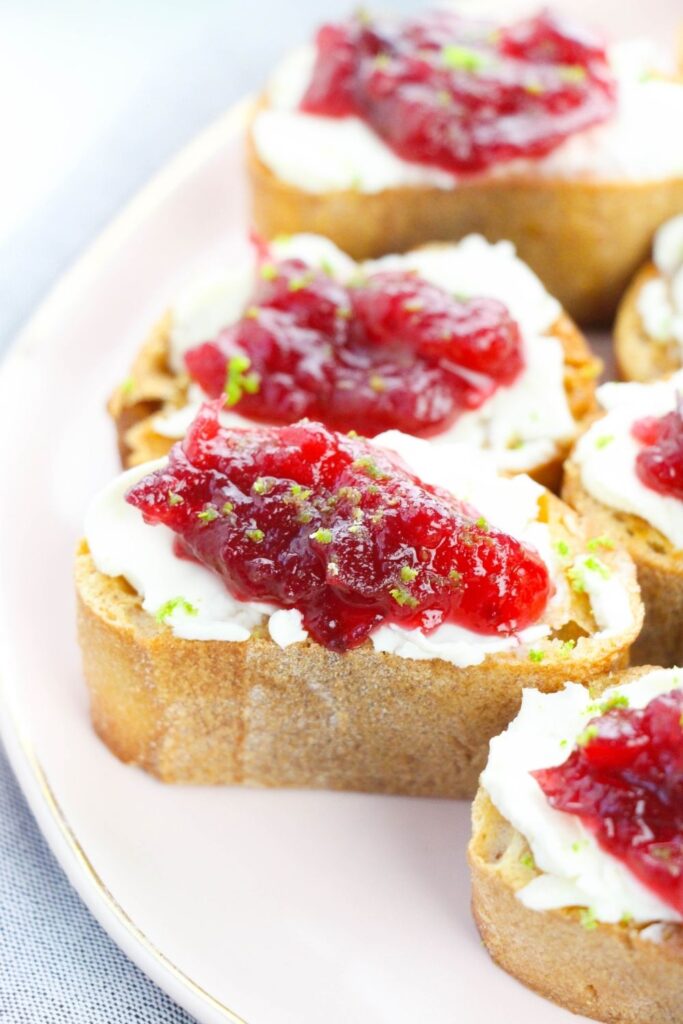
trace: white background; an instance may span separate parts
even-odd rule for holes
[[[35,0],[0,0],[0,346],[14,333],[58,275],[125,202],[166,159],[238,97],[259,87],[271,66],[284,49],[308,37],[321,15],[320,4],[309,0]],[[324,0],[325,15],[336,16],[348,10],[354,0]],[[391,7],[409,9],[409,3],[394,0]]]

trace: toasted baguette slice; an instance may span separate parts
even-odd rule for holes
[[[374,193],[351,191],[310,193],[279,179],[259,158],[252,140],[249,146],[249,175],[252,198],[252,217],[258,231],[268,238],[299,232],[324,234],[356,259],[372,258],[391,252],[402,252],[432,240],[456,241],[471,233],[482,233],[491,243],[505,238],[513,242],[521,259],[528,263],[573,319],[582,325],[608,324],[632,275],[648,256],[653,233],[663,222],[683,209],[683,176],[662,181],[622,182],[501,177],[479,179],[451,189],[418,186],[394,188]]]
[[[600,923],[588,930],[581,923],[580,909],[572,908],[541,912],[527,908],[516,897],[516,892],[530,882],[536,872],[530,864],[529,848],[523,836],[498,812],[484,790],[480,788],[473,806],[473,835],[467,852],[472,876],[472,909],[482,939],[493,959],[510,974],[535,991],[571,1011],[613,1024],[683,1024],[683,927],[676,925],[663,926],[661,942],[641,937],[642,928],[629,924],[610,925]],[[605,685],[613,685],[619,680],[611,679]]]
[[[638,271],[623,297],[618,309],[614,330],[614,350],[618,374],[625,381],[649,382],[667,376],[681,368],[680,348],[675,341],[664,343],[652,339],[647,333],[638,309],[638,299],[641,291],[647,282],[658,276],[659,272],[653,263],[648,262]]]
[[[174,441],[159,434],[155,428],[157,414],[177,409],[186,403],[189,380],[186,375],[176,375],[169,370],[168,359],[171,314],[167,314],[153,329],[136,358],[127,382],[116,389],[109,402],[108,409],[115,423],[120,457],[124,467],[141,464],[167,454]],[[577,436],[583,431],[596,412],[595,388],[602,364],[592,353],[585,338],[568,316],[562,314],[553,326],[552,333],[561,343],[564,351],[565,371],[564,378],[569,407],[577,425]],[[572,444],[557,444],[556,454],[552,459],[533,468],[528,474],[552,491],[559,490],[563,463]]]
[[[666,537],[640,517],[609,508],[592,497],[582,485],[580,469],[571,458],[566,462],[562,492],[564,500],[595,525],[598,534],[605,534],[628,550],[636,566],[645,612],[643,629],[632,649],[631,658],[632,664],[657,664],[667,668],[683,664],[683,552],[675,547]]]
[[[527,649],[488,656],[481,665],[461,669],[441,660],[411,660],[375,651],[370,643],[340,656],[309,640],[280,649],[263,628],[244,642],[183,640],[141,608],[141,599],[122,578],[110,578],[97,571],[85,542],[80,545],[76,563],[79,634],[94,726],[102,739],[121,760],[139,765],[165,781],[324,788],[445,797],[472,797],[486,758],[489,740],[505,728],[519,709],[523,687],[552,691],[560,689],[569,676],[587,683],[611,669],[624,666],[643,617],[632,564],[623,551],[606,555],[628,590],[633,620],[630,628],[607,637],[600,636],[585,594],[570,593],[568,612],[552,637],[537,644],[544,654],[532,660]],[[548,493],[542,507],[553,537],[576,547],[585,543],[582,525],[560,500]],[[570,652],[565,640],[577,640]]]

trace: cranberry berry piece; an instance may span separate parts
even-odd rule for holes
[[[676,689],[652,700],[644,710],[629,709],[627,697],[617,697],[612,707],[590,721],[574,750],[563,764],[533,773],[551,805],[557,809],[578,816],[603,849],[623,862],[641,882],[677,911],[683,914],[683,689]]]
[[[360,19],[322,28],[317,37],[317,61],[300,109],[334,118],[353,114],[364,119],[377,134],[404,159],[439,167],[460,175],[480,172],[511,159],[540,157],[552,151],[569,136],[608,119],[615,112],[616,88],[602,40],[547,12],[507,26],[461,17],[456,12],[438,11],[404,22]]]
[[[344,431],[358,428],[368,437],[392,428],[425,437],[446,430],[463,410],[479,407],[499,386],[511,386],[523,368],[522,340],[519,327],[503,304],[485,297],[462,300],[408,272],[380,272],[348,288],[323,271],[309,267],[299,259],[261,264],[259,283],[240,321],[185,354],[187,370],[209,398],[217,398],[226,390],[228,404],[240,414],[264,423],[286,424],[307,416]]]
[[[644,446],[636,457],[636,473],[641,482],[646,486],[664,495],[683,500],[683,408],[679,397],[676,409],[662,417],[647,417],[637,421],[632,428],[633,437]]]
[[[516,632],[539,620],[552,590],[547,568],[535,550],[489,526],[474,510],[447,493],[420,482],[392,453],[310,422],[281,427],[229,431],[219,425],[220,402],[202,408],[184,441],[172,449],[167,466],[142,479],[126,496],[150,524],[163,524],[175,532],[178,554],[198,561],[220,577],[231,594],[243,601],[263,601],[302,611],[304,625],[315,641],[341,652],[360,645],[381,623],[397,623],[429,633],[447,621],[484,634],[504,635]]]
[[[354,312],[364,327],[368,340],[380,345],[403,344],[420,356],[441,362],[457,376],[463,370],[468,370],[501,384],[511,384],[522,368],[521,337],[519,327],[501,302],[488,298],[459,299],[449,295],[442,289],[408,273],[377,273],[368,280],[366,287],[357,289],[353,293]]]

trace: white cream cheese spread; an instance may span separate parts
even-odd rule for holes
[[[678,549],[683,548],[683,502],[672,496],[661,494],[641,482],[636,472],[635,459],[642,446],[632,436],[631,430],[635,421],[648,416],[660,417],[675,409],[676,397],[683,389],[683,370],[668,379],[648,384],[611,382],[601,386],[597,391],[598,400],[606,412],[579,440],[573,458],[579,466],[582,486],[596,500],[613,509],[638,516],[658,530]]]

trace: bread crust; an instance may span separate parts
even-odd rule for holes
[[[539,643],[548,652],[540,663],[511,652],[490,656],[480,665],[462,669],[440,660],[416,661],[376,652],[370,643],[340,656],[311,641],[280,649],[262,628],[246,642],[193,641],[180,639],[141,608],[140,597],[121,579],[99,574],[84,541],[77,554],[78,629],[95,730],[122,761],[135,763],[165,781],[337,789],[461,798],[473,796],[491,737],[500,732],[517,713],[525,685],[554,692],[570,677],[587,682],[625,663],[643,617],[633,568],[625,553],[610,553],[629,586],[634,619],[632,629],[608,639],[599,638],[584,595],[571,595],[567,619],[554,640]],[[573,512],[549,494],[545,512],[553,535],[574,544],[585,540]],[[562,656],[562,640],[578,637],[570,659]]]
[[[631,650],[631,664],[654,664],[666,667],[673,667],[683,664],[683,554],[666,537],[640,517],[612,509],[595,500],[583,487],[579,465],[571,458],[565,464],[562,496],[581,516],[594,523],[598,534],[605,534],[628,551],[635,564],[645,612],[643,629]]]
[[[250,132],[247,149],[253,223],[266,238],[303,231],[325,235],[356,259],[372,258],[391,252],[403,252],[429,241],[456,241],[471,233],[481,233],[491,242],[508,238],[572,318],[582,325],[608,325],[631,277],[647,257],[655,229],[683,208],[683,177],[659,181],[627,182],[549,179],[538,176],[488,178],[460,184],[452,189],[413,186],[387,189],[374,194],[350,190],[321,193],[309,193],[279,179],[259,158]]]
[[[171,318],[169,312],[155,326],[139,352],[127,381],[115,390],[107,406],[115,424],[120,457],[124,468],[140,464],[167,454],[175,440],[157,434],[154,425],[158,413],[182,407],[186,403],[189,380],[185,374],[175,374],[169,369],[168,358]],[[564,381],[569,406],[577,425],[577,436],[583,431],[598,409],[595,397],[596,382],[602,367],[601,361],[594,356],[584,336],[566,314],[561,314],[550,332],[562,343],[565,364]],[[528,474],[555,493],[560,487],[563,462],[569,452],[572,442],[557,445],[556,456],[535,468]]]
[[[472,907],[476,924],[490,955],[502,968],[536,992],[575,1013],[613,1024],[683,1024],[683,927],[666,925],[661,942],[641,938],[641,928],[628,924],[611,925],[600,923],[588,931],[581,923],[580,909],[571,908],[541,912],[526,908],[514,894],[534,877],[535,869],[520,862],[530,852],[524,837],[499,813],[484,790],[480,788],[473,806],[473,835],[467,852],[472,876]],[[626,681],[623,676],[605,680],[605,686]]]
[[[663,343],[652,339],[647,333],[638,309],[638,298],[643,287],[651,280],[659,276],[659,272],[652,262],[647,262],[636,274],[623,297],[618,309],[614,329],[614,350],[618,374],[624,381],[648,382],[667,377],[681,367],[681,349],[674,340]]]

